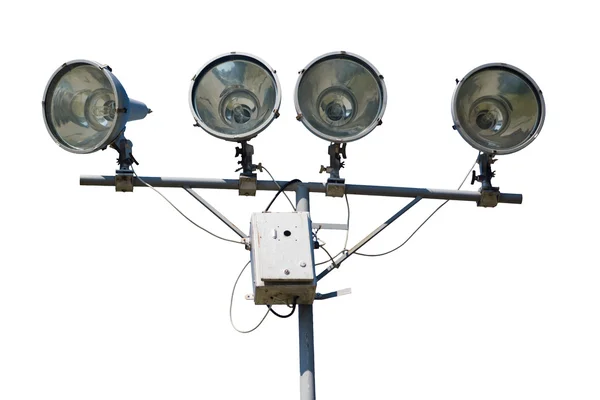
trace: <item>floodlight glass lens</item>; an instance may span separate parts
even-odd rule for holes
[[[96,66],[82,64],[76,66],[65,73],[57,80],[50,94],[49,121],[51,129],[57,138],[66,145],[75,149],[84,151],[96,148],[104,142],[111,133],[116,113],[115,96],[111,83],[102,71]]]
[[[356,104],[356,100],[352,92],[344,88],[339,87],[335,87],[324,90],[317,100],[319,115],[323,123],[327,124],[334,127],[340,127],[350,122],[355,115]]]
[[[226,123],[233,127],[246,124],[252,121],[256,122],[258,119],[258,108],[259,100],[251,91],[235,89],[221,100],[221,115]]]
[[[543,121],[542,112],[543,104],[537,89],[529,79],[517,71],[506,67],[493,66],[478,71],[467,77],[461,84],[457,91],[454,104],[457,121],[457,127],[468,142],[479,150],[492,153],[506,154],[519,150],[531,142],[537,135]]]
[[[196,77],[192,92],[192,108],[202,127],[215,136],[230,140],[243,140],[249,132],[253,138],[256,129],[265,128],[264,124],[272,119],[275,110],[278,106],[278,86],[272,73],[262,65],[247,57],[236,59],[229,59],[217,60],[215,64],[210,64]]]
[[[336,54],[332,56],[327,56],[309,66],[300,78],[297,88],[297,108],[307,126],[311,131],[324,139],[339,142],[345,142],[355,140],[367,134],[376,126],[382,115],[385,106],[383,82],[377,74],[365,61],[353,56]]]

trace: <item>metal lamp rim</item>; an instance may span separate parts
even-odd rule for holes
[[[367,135],[381,124],[382,117],[386,109],[387,97],[387,91],[383,77],[378,71],[373,64],[364,58],[356,54],[345,51],[337,51],[324,54],[314,59],[301,70],[295,86],[294,101],[297,114],[297,119],[301,121],[307,129],[317,136],[328,141],[336,143],[342,143],[355,141],[360,139]],[[341,139],[341,138],[329,135],[320,131],[312,125],[303,117],[298,94],[300,85],[305,74],[311,67],[320,62],[330,59],[345,59],[354,61],[366,68],[376,79],[381,91],[381,105],[378,114],[371,124],[358,134],[348,138]]]
[[[79,149],[69,145],[60,139],[60,135],[54,131],[52,123],[48,121],[49,113],[48,107],[52,99],[47,97],[51,96],[50,90],[60,78],[78,65],[89,65],[97,68],[103,73],[110,83],[113,92],[115,96],[115,109],[120,110],[127,109],[129,105],[129,101],[125,89],[106,64],[102,64],[97,62],[83,59],[76,59],[63,64],[53,73],[46,86],[43,97],[42,104],[44,120],[47,130],[54,141],[63,149],[73,153],[82,154],[88,154],[99,150],[105,148],[113,142],[123,130],[127,120],[124,112],[117,112],[114,123],[110,130],[105,136],[104,140],[95,146],[89,149]]]
[[[505,63],[496,62],[481,65],[475,68],[465,75],[458,83],[453,94],[451,104],[451,112],[453,120],[453,128],[458,131],[462,138],[474,148],[488,154],[504,155],[516,152],[528,146],[539,134],[543,126],[546,112],[544,99],[542,91],[533,79],[526,73],[522,70],[512,65]],[[482,145],[471,138],[461,125],[458,117],[457,102],[459,92],[463,85],[469,78],[477,73],[488,69],[498,69],[507,71],[521,77],[533,90],[539,105],[539,112],[537,124],[534,131],[526,140],[515,146],[504,149],[495,149]]]
[[[211,135],[223,140],[239,142],[249,140],[255,137],[270,125],[273,120],[278,117],[281,100],[281,87],[275,70],[270,65],[260,58],[248,53],[238,52],[230,52],[214,57],[202,66],[193,77],[189,90],[188,101],[197,126],[198,126]],[[217,65],[225,61],[232,61],[234,60],[246,60],[254,63],[269,73],[274,80],[276,92],[274,105],[268,118],[255,128],[247,132],[238,134],[225,134],[209,127],[198,115],[194,106],[194,91],[198,79],[202,76],[204,72]]]

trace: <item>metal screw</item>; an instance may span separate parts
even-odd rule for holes
[[[306,263],[303,261],[300,262],[300,267],[304,267],[302,268],[306,267]]]
[[[284,272],[286,275],[289,275],[290,273],[289,269],[285,269]]]

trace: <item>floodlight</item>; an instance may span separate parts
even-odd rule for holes
[[[51,77],[46,87],[42,104],[45,123],[50,135],[61,148],[74,153],[91,153],[105,148],[114,142],[123,131],[127,122],[132,120],[143,119],[150,111],[143,103],[129,99],[122,85],[112,73],[110,67],[86,60],[75,60],[63,64]]]
[[[252,139],[268,126],[279,114],[279,109],[281,101],[281,90],[275,71],[268,64],[252,55],[232,52],[215,58],[202,67],[192,80],[189,99],[191,109],[197,125],[210,134],[221,139],[240,142]]]
[[[295,105],[299,120],[314,134],[328,141],[337,143],[348,142],[360,139],[369,133],[379,124],[384,113],[387,99],[386,90],[383,78],[372,64],[363,58],[357,55],[341,51],[326,54],[314,60],[301,72],[296,85],[295,96]]]
[[[471,71],[458,83],[453,96],[451,109],[454,122],[454,127],[469,144],[480,151],[490,154],[508,154],[521,150],[532,142],[538,135],[544,122],[545,108],[542,92],[534,81],[527,74],[515,67],[501,62],[483,65]]]

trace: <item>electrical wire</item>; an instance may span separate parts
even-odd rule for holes
[[[442,204],[435,209],[411,234],[407,239],[398,246],[388,251],[382,253],[374,254],[368,254],[356,252],[354,254],[361,256],[372,257],[377,257],[386,255],[391,253],[399,249],[405,245],[420,229],[431,217],[447,203],[450,201],[446,199]],[[475,166],[477,162],[478,157],[470,168],[467,174],[459,186],[457,190],[460,190],[471,174],[471,172]]]
[[[339,252],[334,256],[329,259],[326,260],[321,262],[315,263],[315,266],[317,266],[325,264],[330,263],[331,259],[332,258],[336,258],[340,255],[345,251],[347,250],[343,250]],[[319,247],[322,248],[322,246]]]
[[[268,309],[268,312],[266,313],[270,312],[280,318],[287,318],[291,317],[294,313],[296,309],[297,301],[298,297],[294,297],[294,300],[292,309],[289,314],[287,314],[283,315],[278,313],[273,309],[272,309],[271,305],[267,305]]]
[[[324,249],[324,244],[320,244],[319,248],[323,248],[329,256],[330,260],[326,260],[321,262],[315,263],[315,266],[323,265],[332,261],[347,250],[347,245],[349,237],[350,217],[350,207],[348,197],[347,193],[345,196],[347,208],[347,226],[345,240],[343,249],[336,254],[333,258],[325,248]],[[321,228],[319,227],[314,234],[315,238],[319,241],[316,235]]]
[[[198,228],[211,235],[216,238],[229,242],[241,244],[245,244],[243,241],[228,239],[215,234],[199,225],[191,219],[186,215],[178,208],[165,196],[159,191],[151,185],[138,176],[133,167],[131,167],[133,172],[134,176],[145,185],[153,190],[161,196],[165,200],[178,212],[191,223]]]
[[[324,246],[321,246],[320,248],[325,251],[327,255],[328,255],[330,260],[332,264],[335,268],[338,268],[339,266],[335,261],[334,259],[328,251]],[[343,250],[335,256],[337,257],[340,253],[341,254],[346,250]],[[328,262],[330,261],[325,261]],[[320,264],[315,264],[318,265]]]
[[[281,186],[278,183],[273,176],[265,166],[261,164],[262,169],[264,169],[270,177],[275,184],[279,189],[280,190],[282,190]],[[296,211],[296,207],[295,206],[287,194],[288,193],[283,192],[284,195],[287,199],[292,208]]]
[[[441,208],[449,201],[447,200],[439,206],[420,224],[405,241],[395,248],[385,252],[376,254],[368,254],[357,252],[353,253],[360,256],[373,257],[377,257],[386,255],[391,253],[399,249],[410,240],[427,221]]]
[[[347,218],[346,235],[343,249],[340,253],[346,250],[347,250],[347,245],[349,237],[350,219],[350,207],[349,203],[348,196],[349,195],[345,194],[345,198],[347,207]]]
[[[230,302],[229,312],[230,322],[232,326],[237,332],[245,334],[250,333],[257,329],[263,322],[269,314],[268,310],[263,317],[257,325],[253,328],[249,330],[241,330],[236,327],[233,321],[232,313],[233,301],[235,290],[238,282],[241,276],[247,267],[251,263],[248,261],[242,269],[237,278],[234,284],[232,291]]]
[[[279,195],[280,194],[285,191],[286,188],[290,185],[294,183],[302,183],[302,181],[298,179],[294,179],[292,180],[287,182],[282,186],[280,187],[278,191],[269,204],[263,212],[267,212],[270,208]]]

